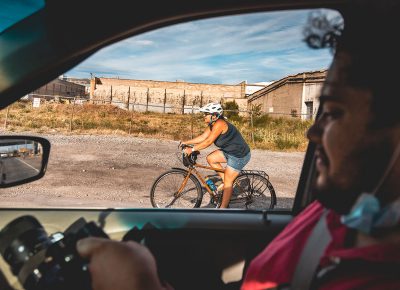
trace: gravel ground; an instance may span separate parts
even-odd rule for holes
[[[174,141],[125,136],[101,135],[40,135],[49,139],[52,145],[47,174],[40,180],[20,186],[6,189],[0,189],[0,207],[130,207],[151,207],[149,193],[152,184],[159,175],[172,167],[182,167],[181,163],[176,156],[178,142]],[[268,174],[278,197],[278,207],[291,208],[305,152],[284,153],[261,150],[253,150],[251,160],[245,169],[262,170]],[[205,155],[217,148],[211,147],[201,152],[198,163],[205,163]]]

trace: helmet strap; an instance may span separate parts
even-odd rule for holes
[[[214,116],[217,116],[217,119],[213,120],[213,117],[215,113],[211,113],[213,114],[210,114],[210,119],[209,126],[211,126],[219,119],[220,115],[220,114]]]

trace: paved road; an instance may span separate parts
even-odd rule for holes
[[[41,157],[35,157],[31,158],[23,159],[19,157],[9,157],[0,159],[0,175],[2,178],[1,182],[5,183],[9,183],[37,175],[40,171],[40,161],[37,160]]]

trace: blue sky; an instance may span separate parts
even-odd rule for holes
[[[328,49],[322,49],[314,50],[307,47],[303,39],[302,30],[310,12],[305,10],[269,13],[265,12],[214,18],[173,25],[126,39],[101,50],[65,74],[69,77],[89,78],[92,72],[95,76],[114,77],[129,79],[173,81],[180,80],[196,83],[235,84],[245,80],[249,83],[273,81],[280,79],[288,75],[308,71],[326,69],[332,61],[332,55]],[[323,10],[330,18],[338,15],[335,11]]]

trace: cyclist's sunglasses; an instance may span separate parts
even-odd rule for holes
[[[203,116],[205,117],[209,116],[213,116],[217,114],[213,113],[209,113],[203,112]]]

